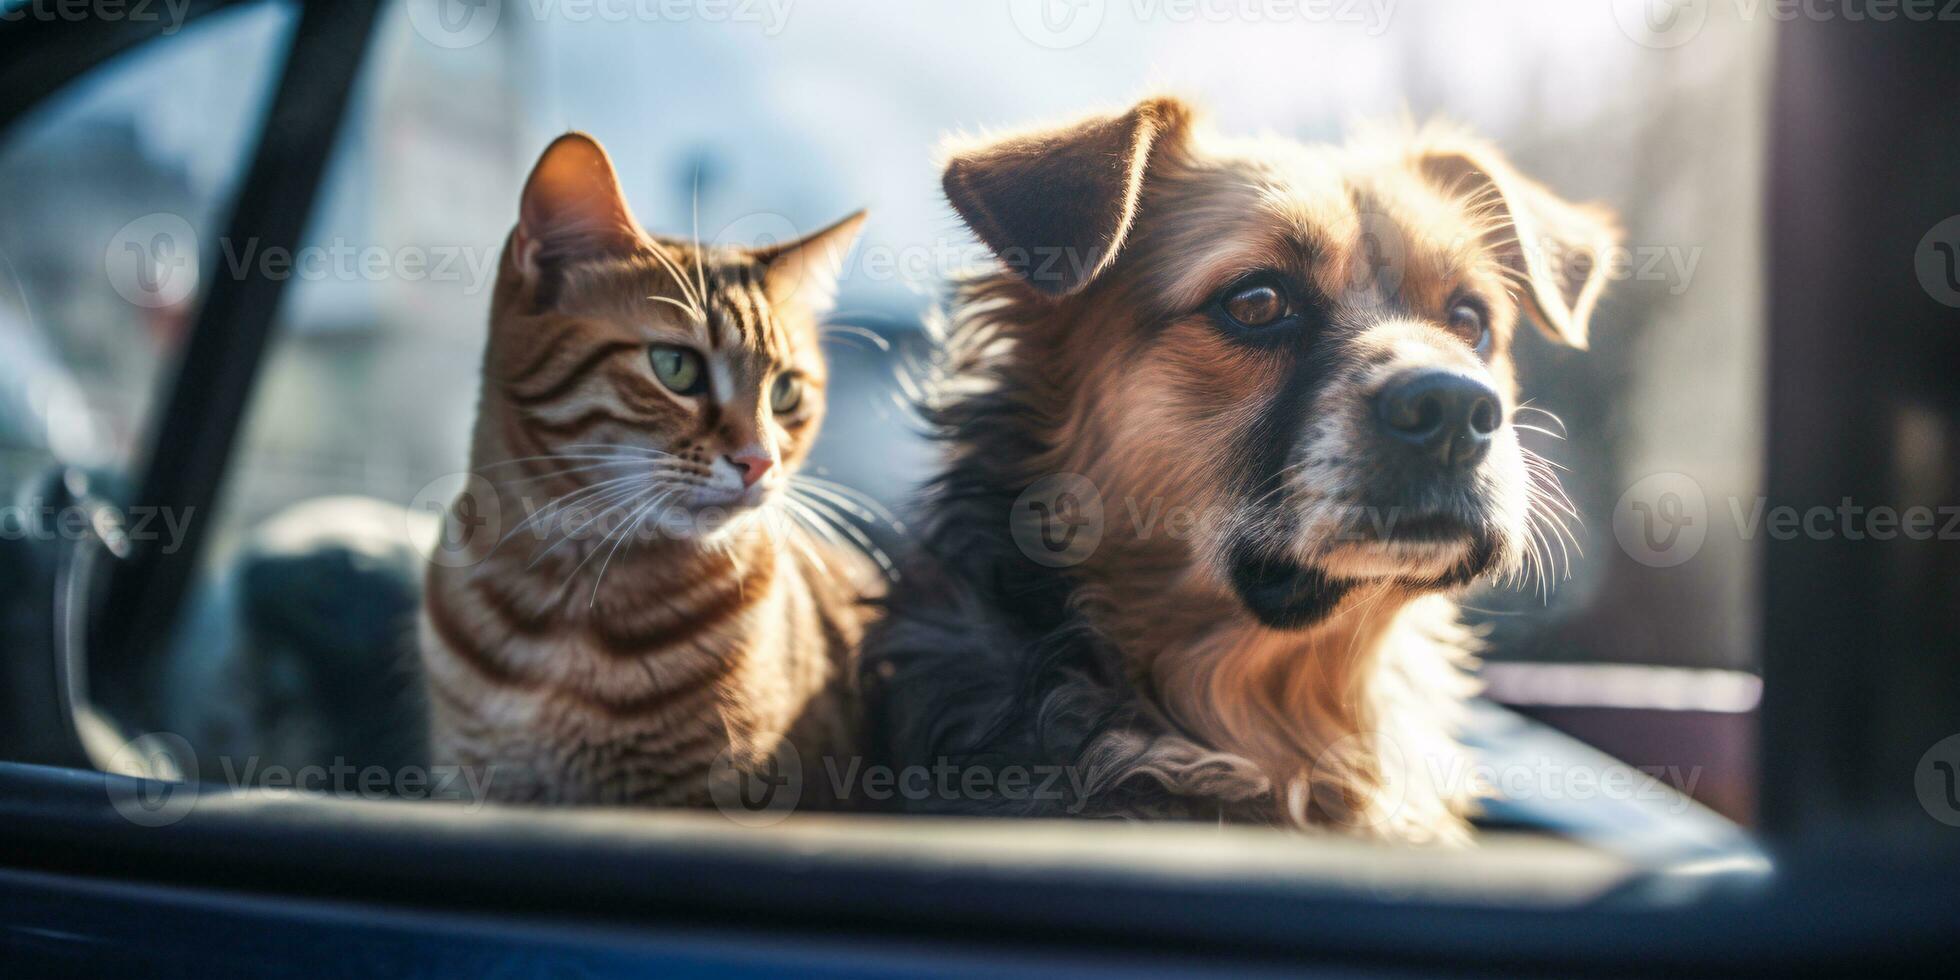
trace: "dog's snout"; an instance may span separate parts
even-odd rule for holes
[[[1501,403],[1495,391],[1476,379],[1446,371],[1427,371],[1393,381],[1376,395],[1376,416],[1381,432],[1443,468],[1467,468],[1481,461],[1488,452],[1492,436],[1503,422]]]

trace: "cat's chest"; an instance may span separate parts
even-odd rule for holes
[[[448,646],[449,676],[476,688],[479,718],[500,727],[518,726],[537,731],[563,731],[568,738],[614,737],[689,723],[717,713],[715,705],[740,695],[747,650],[686,644],[626,653],[604,639],[575,629],[558,635],[509,638],[496,649],[496,668],[485,671],[482,652]]]
[[[480,732],[483,740],[498,745],[497,756],[585,750],[585,746],[602,745],[624,752],[669,751],[678,745],[718,737],[723,744],[745,744],[784,722],[823,679],[792,667],[775,647],[757,642],[720,645],[680,643],[627,652],[601,634],[571,627],[543,636],[505,635],[490,648],[459,643],[431,627],[425,640],[427,667],[434,685],[447,696],[436,704],[458,716],[454,729]]]
[[[728,669],[705,652],[683,650],[624,662],[600,646],[567,637],[537,647],[537,657],[552,664],[549,683],[477,683],[470,695],[436,701],[432,735],[437,753],[445,759],[488,767],[492,792],[500,798],[547,802],[690,804],[717,756],[748,736],[745,712],[726,707],[741,699],[729,691]],[[441,684],[442,672],[432,664],[432,676]]]
[[[778,582],[722,609],[689,600],[684,618],[671,612],[681,599],[713,595],[706,582],[677,596],[640,598],[632,611],[652,609],[651,615],[623,616],[626,607],[601,600],[592,614],[550,618],[548,627],[516,615],[500,592],[471,582],[435,593],[423,617],[425,661],[434,694],[434,741],[443,755],[499,766],[513,798],[559,801],[685,802],[718,756],[744,757],[773,748],[834,679],[832,663],[818,639],[826,633]]]

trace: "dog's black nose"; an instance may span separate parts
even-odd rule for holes
[[[1472,378],[1443,371],[1427,371],[1394,381],[1376,396],[1376,412],[1381,431],[1439,465],[1448,468],[1467,468],[1482,460],[1489,448],[1491,437],[1503,422],[1500,399],[1488,386]]]

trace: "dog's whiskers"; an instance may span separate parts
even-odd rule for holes
[[[1518,586],[1526,586],[1532,578],[1536,578],[1544,601],[1549,604],[1554,572],[1562,582],[1572,575],[1574,553],[1583,558],[1583,545],[1566,519],[1582,523],[1583,519],[1564,490],[1553,468],[1556,464],[1528,448],[1519,446],[1527,477],[1524,489],[1527,501],[1525,529],[1527,547],[1525,562],[1519,566]],[[1554,542],[1560,551],[1555,562],[1551,551]]]
[[[1542,416],[1559,427],[1559,437],[1564,438],[1568,433],[1568,429],[1563,419],[1551,411],[1538,407],[1527,401],[1516,406],[1512,411],[1517,412],[1532,412]]]

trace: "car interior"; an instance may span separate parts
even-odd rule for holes
[[[1114,3],[1096,39],[1061,51],[1009,41],[1005,12],[789,9],[787,26],[546,16],[510,2],[489,41],[447,47],[408,4],[391,0],[183,0],[177,18],[0,18],[0,465],[11,504],[0,541],[0,946],[31,975],[130,968],[153,972],[524,972],[868,975],[1266,971],[1361,975],[1783,973],[1924,967],[1945,956],[1960,918],[1960,797],[1945,809],[1960,740],[1960,553],[1946,536],[1746,533],[1748,509],[1875,501],[1939,512],[1959,484],[1956,307],[1906,265],[1960,208],[1960,56],[1952,23],[1747,16],[1721,4],[1690,43],[1637,43],[1612,13],[1545,4],[1507,21],[1411,1],[1378,49],[1342,54],[1365,28],[1322,24],[1304,65],[1259,24],[1127,23]],[[761,205],[805,220],[872,202],[871,238],[953,233],[931,172],[932,133],[1011,125],[1152,85],[1151,53],[1233,122],[1331,140],[1350,111],[1468,114],[1561,183],[1615,202],[1630,228],[1626,271],[1586,353],[1521,340],[1523,389],[1563,417],[1566,481],[1588,530],[1556,592],[1479,591],[1464,602],[1488,642],[1464,739],[1500,779],[1477,816],[1474,848],[1411,848],[1247,826],[800,813],[749,822],[714,811],[522,808],[470,803],[468,788],[397,779],[425,759],[418,681],[403,665],[431,537],[472,420],[488,274],[529,159],[557,131],[590,128],[658,163],[627,175],[663,230],[770,234]],[[947,277],[934,271],[847,282],[827,346],[836,394],[812,466],[894,511],[859,515],[868,540],[896,552],[910,500],[936,457],[905,407],[906,369],[927,356]],[[1687,486],[1700,501],[1689,559],[1626,522],[1649,491],[1667,515]],[[376,245],[416,247],[415,274],[340,275]],[[1513,69],[1452,64],[1453,37],[1516,58]],[[1346,78],[1315,94],[1272,90],[1301,75]],[[278,275],[251,255],[312,256]]]

